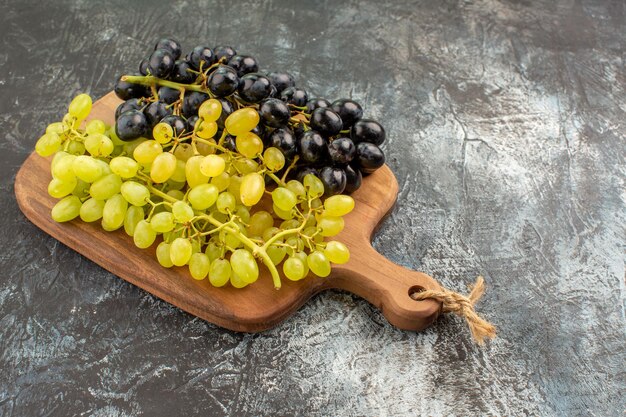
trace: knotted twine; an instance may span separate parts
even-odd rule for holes
[[[494,339],[496,335],[496,328],[490,323],[479,316],[474,309],[474,305],[483,294],[485,290],[485,286],[483,277],[479,275],[468,297],[442,287],[442,290],[426,290],[419,292],[412,293],[410,297],[417,301],[428,299],[433,299],[442,303],[442,313],[453,313],[465,319],[469,327],[474,340],[480,345],[484,344],[484,338]]]

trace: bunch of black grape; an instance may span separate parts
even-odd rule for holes
[[[211,98],[217,99],[223,107],[215,136],[223,147],[235,151],[237,142],[224,126],[225,119],[236,110],[246,107],[254,108],[259,113],[260,123],[252,132],[260,137],[266,147],[275,147],[281,150],[287,162],[283,170],[288,170],[288,176],[301,180],[306,174],[313,173],[324,183],[326,195],[354,192],[360,187],[363,175],[370,174],[383,165],[385,160],[384,154],[379,147],[385,140],[385,129],[376,121],[363,118],[363,109],[358,102],[348,99],[339,99],[331,102],[323,98],[313,97],[305,89],[297,87],[293,76],[286,72],[260,71],[258,61],[252,56],[238,54],[231,46],[218,46],[214,48],[197,46],[183,58],[180,43],[172,39],[160,39],[147,57],[139,64],[139,75],[119,77],[114,90],[124,102],[117,108],[115,132],[121,141],[133,141],[139,138],[151,138],[153,128],[159,123],[168,123],[181,143],[193,135],[199,124],[198,111],[203,102]]]

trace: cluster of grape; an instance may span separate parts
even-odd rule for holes
[[[215,141],[213,137],[217,131],[217,121],[224,116],[222,103],[215,99],[204,100],[197,110],[197,121],[188,135],[163,119],[156,123],[150,133],[152,139],[142,138],[124,142],[118,135],[119,126],[112,127],[97,119],[91,120],[81,128],[91,111],[92,101],[88,95],[82,94],[73,99],[62,121],[50,124],[35,146],[40,156],[52,156],[51,167],[52,179],[47,190],[51,196],[60,199],[51,211],[54,221],[65,222],[79,217],[86,222],[100,221],[104,230],[111,231],[123,228],[139,248],[152,247],[159,235],[163,238],[156,248],[157,261],[166,268],[187,265],[193,278],[200,280],[207,278],[215,286],[231,285],[240,288],[257,281],[259,274],[258,260],[269,269],[275,288],[282,286],[277,266],[282,262],[283,274],[292,281],[303,279],[310,272],[321,277],[329,276],[332,263],[340,264],[349,261],[349,250],[341,242],[323,240],[340,233],[344,226],[343,217],[353,209],[355,200],[346,195],[324,196],[324,183],[313,174],[304,175],[302,180],[287,180],[288,168],[280,178],[278,172],[285,169],[285,157],[277,147],[265,147],[253,130],[258,127],[259,115],[253,108],[243,107],[224,117],[224,130],[235,139],[234,147],[227,147],[223,140]],[[271,193],[271,212],[263,210],[262,196]],[[265,188],[268,181],[276,184],[272,191]]]
[[[370,174],[384,164],[385,156],[379,147],[385,139],[385,130],[377,121],[362,118],[363,110],[359,103],[348,99],[339,99],[332,103],[322,98],[309,97],[308,91],[296,86],[293,76],[284,72],[260,71],[258,62],[254,57],[238,54],[232,47],[220,46],[213,48],[198,46],[184,57],[179,43],[172,39],[160,39],[154,49],[139,65],[139,74],[119,77],[114,91],[124,101],[116,111],[116,134],[123,142],[151,136],[154,127],[160,122],[170,125],[178,138],[197,130],[203,139],[216,138],[219,145],[231,150],[238,150],[238,139],[224,124],[232,113],[245,108],[251,116],[253,111],[261,122],[247,135],[267,147],[274,147],[281,151],[290,169],[289,177],[302,181],[305,175],[312,174],[318,177],[324,185],[326,195],[351,193],[360,187],[363,175]],[[200,107],[209,99],[215,99],[222,107],[221,116],[214,122],[206,122],[197,114]]]

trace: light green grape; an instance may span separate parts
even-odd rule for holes
[[[214,137],[218,129],[218,125],[214,122],[209,122],[201,119],[196,122],[194,133],[200,138],[203,139],[209,139]]]
[[[256,205],[260,201],[263,196],[265,189],[265,184],[263,176],[255,172],[255,173],[246,174],[243,178],[241,183],[240,190],[240,198],[243,204],[250,207]]]
[[[212,262],[221,257],[222,253],[222,250],[220,246],[218,246],[215,242],[211,241],[212,242],[209,242],[205,250],[205,254],[209,257],[210,262]]]
[[[278,246],[273,244],[268,247],[266,251],[269,257],[274,265],[278,265],[283,260],[287,253],[287,248],[283,246]]]
[[[195,153],[191,144],[187,143],[179,143],[174,152],[174,154],[177,158],[186,162],[187,161],[192,157],[193,157]],[[202,156],[198,157],[202,158]]]
[[[305,270],[303,277],[307,277],[305,276],[308,275],[309,271],[309,267],[307,261],[308,257],[306,253],[302,251],[299,251],[294,253],[290,256],[297,258],[301,260],[304,266],[304,272]]]
[[[179,190],[171,189],[173,190],[169,190],[166,194],[171,197],[172,197],[177,200],[183,200],[185,197],[185,193]]]
[[[107,127],[105,123],[101,120],[97,119],[93,119],[86,124],[85,130],[88,135],[99,134],[105,134],[107,130]]]
[[[344,264],[348,262],[350,258],[350,254],[349,250],[346,245],[340,242],[336,241],[328,241],[325,248],[324,253],[330,262],[337,264]]]
[[[322,235],[318,233],[318,228],[314,226],[309,226],[311,227],[306,227],[302,232],[302,234],[309,237],[310,239],[312,236],[313,242],[317,243],[321,243],[324,239]]]
[[[229,187],[230,183],[230,175],[226,172],[222,172],[221,174],[215,177],[211,178],[211,184],[215,185],[218,189],[221,192],[225,190]]]
[[[153,129],[153,136],[156,141],[161,144],[167,144],[173,139],[174,135],[174,131],[172,126],[166,123],[157,123]]]
[[[283,272],[288,279],[292,281],[296,281],[300,280],[304,278],[306,274],[305,266],[301,259],[291,256],[285,261],[283,265]]]
[[[200,165],[205,157],[199,155],[197,156],[193,156],[188,159],[186,163],[185,169],[187,181],[191,189],[199,185],[208,183],[209,177],[203,174],[200,169]]]
[[[189,270],[192,277],[197,280],[202,280],[207,277],[210,269],[210,262],[209,258],[206,254],[199,252],[192,255],[189,261]]]
[[[297,203],[297,195],[287,188],[283,187],[277,187],[272,193],[272,199],[274,204],[280,209],[286,212],[290,211],[294,208]]]
[[[86,222],[93,222],[98,220],[102,218],[105,202],[101,200],[97,200],[93,198],[90,198],[84,202],[80,208],[79,214],[81,219]]]
[[[156,256],[158,261],[160,265],[166,268],[171,268],[173,265],[170,255],[170,244],[163,241],[157,246],[156,251]]]
[[[249,209],[245,206],[241,205],[238,205],[236,209],[235,213],[240,219],[243,223],[247,223],[250,219],[250,213]]]
[[[263,150],[263,143],[260,137],[254,133],[250,132],[246,132],[236,136],[236,147],[238,152],[247,158],[251,159],[257,157]]]
[[[147,140],[137,145],[133,152],[133,157],[138,163],[143,165],[150,164],[154,161],[157,156],[163,152],[162,146],[154,140]]]
[[[55,132],[48,132],[40,137],[35,146],[36,152],[41,156],[46,157],[51,155],[58,151],[60,147],[62,141],[59,135]]]
[[[175,227],[174,218],[172,213],[166,211],[164,212],[160,212],[153,215],[150,223],[153,229],[154,230],[159,233],[163,233],[171,231]]]
[[[157,235],[149,222],[145,220],[140,220],[135,227],[133,237],[134,244],[139,248],[144,249],[149,247],[153,244],[155,240]]]
[[[286,220],[292,219],[294,217],[294,213],[293,210],[283,210],[274,204],[273,205],[273,210],[276,215],[281,219]]]
[[[120,191],[122,195],[128,202],[134,206],[140,207],[146,205],[150,197],[150,191],[144,185],[134,181],[125,181],[121,186]]]
[[[334,236],[338,234],[343,230],[344,226],[344,219],[340,217],[322,216],[318,221],[318,228],[321,229],[320,234],[325,237],[329,237]]]
[[[217,121],[220,117],[222,112],[222,106],[218,99],[209,99],[202,103],[198,110],[198,116],[202,119],[208,122],[213,122]]]
[[[105,204],[103,209],[102,222],[109,230],[115,230],[123,225],[128,206],[127,202],[121,194],[116,194],[108,199]]]
[[[294,193],[298,199],[298,200],[302,200],[306,199],[306,190],[303,184],[300,182],[296,180],[291,180],[286,184],[288,189]]]
[[[313,251],[308,255],[307,259],[307,263],[311,271],[316,275],[320,277],[326,277],[330,274],[331,270],[330,262],[324,253],[320,251]]]
[[[281,229],[272,226],[268,228],[263,231],[261,236],[262,238],[265,242],[269,241],[272,237],[279,233]],[[278,238],[277,242],[281,242],[283,240],[279,239]]]
[[[72,194],[76,196],[81,200],[85,198],[85,197],[89,197],[89,192],[90,184],[87,183],[77,178],[76,185],[72,191]]]
[[[175,220],[179,223],[186,223],[190,221],[194,216],[193,208],[186,203],[182,201],[178,201],[172,204],[172,213]]]
[[[176,159],[176,165],[175,169],[170,178],[170,180],[175,181],[181,183],[185,183],[186,179],[186,171],[185,173],[186,162],[179,159]]]
[[[279,149],[274,147],[271,147],[266,149],[263,155],[263,159],[265,163],[265,165],[269,170],[274,172],[278,171],[284,167],[285,163],[285,158],[283,153]]]
[[[105,200],[110,198],[114,195],[120,192],[120,190],[122,183],[121,178],[116,174],[112,173],[99,179],[92,184],[89,190],[90,195],[94,198],[101,200]]]
[[[137,225],[140,221],[144,219],[145,214],[143,208],[135,206],[130,206],[127,210],[125,217],[124,224],[124,230],[129,236],[133,236]]]
[[[216,203],[216,207],[218,211],[222,213],[227,214],[234,211],[236,207],[236,200],[233,194],[227,191],[219,194]]]
[[[172,153],[168,152],[158,154],[152,163],[150,173],[151,179],[156,183],[162,183],[166,181],[173,175],[176,170],[177,166],[177,159]]]
[[[354,199],[352,197],[345,195],[335,195],[327,198],[324,202],[324,214],[328,216],[339,217],[345,216],[353,210],[355,205]]]
[[[209,272],[209,280],[212,285],[216,287],[221,287],[225,285],[229,282],[232,272],[231,266],[228,260],[222,259],[217,259],[211,262]]]
[[[88,183],[92,183],[102,176],[103,174],[100,163],[95,159],[90,156],[84,155],[80,155],[73,160],[72,167],[73,172],[75,176],[84,181]]]
[[[112,158],[109,165],[112,172],[118,175],[122,178],[127,179],[134,177],[136,175],[139,168],[139,164],[133,159],[128,157],[122,156],[119,156]]]
[[[71,194],[77,184],[76,177],[69,181],[65,181],[54,178],[50,182],[48,186],[48,191],[49,195],[55,198],[59,199]]]
[[[220,175],[224,172],[226,164],[224,159],[220,156],[216,155],[206,155],[202,160],[200,164],[200,170],[202,174],[206,176],[211,178],[216,177]]]
[[[191,258],[193,249],[192,244],[189,240],[185,238],[180,237],[173,240],[170,247],[170,257],[173,264],[177,266],[182,266],[186,264]]]
[[[232,135],[237,136],[250,131],[256,127],[260,120],[258,112],[253,108],[247,107],[235,111],[226,118],[225,123],[226,130]]]
[[[245,287],[249,284],[240,277],[233,271],[232,271],[230,279],[230,282],[233,287],[236,288],[240,289]]]
[[[68,109],[68,113],[73,117],[79,120],[84,120],[88,116],[91,111],[92,105],[92,100],[90,96],[86,94],[79,94],[72,100],[70,104]]]
[[[73,195],[65,197],[56,203],[52,209],[51,214],[52,218],[57,222],[66,222],[71,220],[79,216],[80,212],[81,202],[79,198]]]
[[[218,188],[212,184],[200,184],[194,188],[189,191],[188,195],[188,199],[192,206],[196,210],[205,210],[212,206],[217,201],[219,194]]]
[[[259,171],[259,165],[255,160],[245,158],[236,159],[236,160],[232,161],[232,165],[238,173],[245,175],[246,174],[253,173]]]
[[[104,157],[108,156],[112,153],[114,149],[114,145],[111,139],[101,133],[95,133],[87,136],[84,143],[85,148],[92,156],[99,157]]]
[[[312,174],[305,175],[303,185],[307,191],[307,195],[311,198],[316,198],[321,196],[324,192],[324,186],[321,180]]]
[[[67,127],[64,123],[60,122],[53,122],[47,126],[45,133],[56,133],[57,135],[61,135],[63,134],[68,130]]]
[[[74,160],[76,159],[76,155],[65,154],[57,159],[53,160],[51,167],[53,177],[63,181],[70,181],[75,180],[75,175],[72,168]]]
[[[258,211],[251,216],[248,222],[248,236],[261,236],[266,229],[271,228],[274,224],[274,220],[272,216],[269,212],[265,211]]]
[[[85,152],[85,147],[83,143],[76,140],[73,140],[68,143],[67,149],[68,153],[78,156],[79,155],[83,155]]]

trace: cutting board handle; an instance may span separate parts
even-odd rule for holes
[[[441,290],[441,286],[431,277],[423,273],[405,268],[392,262],[376,251],[371,245],[362,245],[359,250],[351,253],[351,259],[348,264],[334,266],[332,279],[328,281],[331,287],[345,290],[362,297],[381,310],[386,319],[393,325],[401,329],[419,331],[430,325],[438,316],[441,311],[441,303],[434,300],[415,301],[411,298],[410,294],[428,289],[433,290]]]

